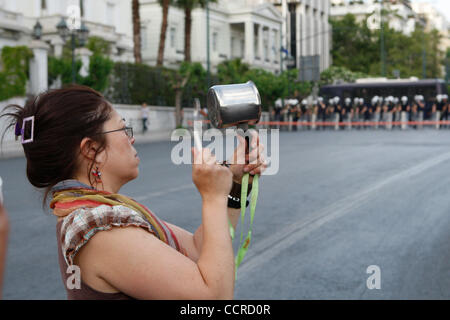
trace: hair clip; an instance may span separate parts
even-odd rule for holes
[[[35,118],[36,117],[32,116],[23,119],[22,128],[20,129],[22,137],[22,144],[25,144],[33,142],[34,138],[34,122]],[[24,138],[25,134],[24,135],[25,130],[25,126],[27,121],[31,121],[31,136],[29,139],[25,140]]]

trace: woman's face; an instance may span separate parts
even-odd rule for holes
[[[136,138],[128,138],[126,130],[114,131],[106,134],[106,147],[102,154],[102,158],[105,160],[101,170],[103,178],[104,177],[112,183],[122,185],[138,177],[139,170],[138,166],[140,161],[136,150],[133,146]],[[106,132],[125,128],[126,126],[125,122],[121,116],[114,109],[111,114],[111,118],[104,124],[103,131]],[[104,154],[106,150],[106,156]]]

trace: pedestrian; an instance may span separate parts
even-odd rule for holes
[[[233,164],[228,167],[219,165],[209,149],[192,150],[195,163],[192,167],[192,179],[202,198],[202,224],[194,234],[160,219],[145,206],[126,196],[119,193],[122,186],[138,177],[140,160],[134,147],[135,140],[132,128],[126,126],[124,120],[106,99],[98,92],[83,86],[72,86],[66,88],[44,92],[23,107],[15,105],[6,107],[12,112],[3,114],[11,119],[10,125],[15,127],[15,134],[22,137],[22,144],[26,158],[27,178],[34,187],[45,188],[43,206],[47,205],[47,197],[51,195],[50,208],[57,219],[56,226],[60,270],[69,299],[233,299],[235,275],[233,250],[229,229],[229,220],[234,226],[238,219],[240,210],[236,209],[240,196],[240,182],[246,168],[252,174],[259,174],[266,168],[261,157],[262,146],[256,147],[260,138],[254,133],[251,140],[253,148],[249,157],[250,164]],[[240,143],[233,156],[245,154],[245,138],[238,137]]]
[[[0,176],[0,301],[2,298],[3,278],[5,269],[6,261],[7,245],[8,241],[9,225],[8,216],[6,210],[3,205],[2,186],[2,180]]]
[[[144,103],[146,102],[142,103],[141,113],[141,117],[143,126],[143,134],[145,134],[148,129],[147,127],[147,123],[149,115],[149,109],[146,103]]]

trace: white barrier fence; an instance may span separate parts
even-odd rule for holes
[[[147,132],[143,135],[143,122],[141,116],[141,106],[137,105],[133,105],[113,104],[114,107],[126,120],[127,125],[133,127],[137,143],[155,141],[169,141],[172,133],[176,126],[175,115],[175,107],[163,106],[148,106],[149,110],[149,116],[147,124]],[[0,154],[0,158],[4,157],[23,156],[23,150],[19,140],[15,141],[14,128],[10,128],[6,133],[3,141],[2,150]],[[183,108],[183,119],[182,126],[186,128],[192,128],[192,122],[194,119],[194,108]],[[0,112],[2,112],[4,107],[11,104],[16,104],[23,107],[25,103],[25,98],[13,98],[8,100],[0,102]],[[0,118],[0,136],[6,128],[7,123],[5,118]],[[262,113],[261,121],[269,121],[269,116],[266,111]],[[202,119],[201,115],[198,116]]]

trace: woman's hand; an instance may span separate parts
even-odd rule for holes
[[[194,160],[192,168],[192,178],[203,199],[226,198],[231,190],[232,184],[232,172],[227,168],[218,164],[215,157],[208,148],[202,149],[202,152],[201,152],[192,147],[193,156]]]
[[[241,185],[242,178],[245,173],[250,173],[249,182],[251,184],[253,180],[253,175],[260,174],[267,168],[263,153],[264,145],[259,143],[259,136],[256,131],[251,129],[250,131],[252,136],[250,143],[251,146],[249,155],[245,154],[246,147],[245,149],[246,142],[244,137],[237,135],[239,142],[239,144],[234,153],[233,158],[228,161],[230,165],[230,169],[233,174],[233,181]]]

